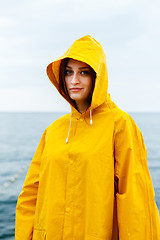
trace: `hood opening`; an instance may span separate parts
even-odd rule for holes
[[[62,96],[66,96],[65,97],[72,106],[78,111],[78,110],[75,100],[71,99],[68,93],[68,92],[65,79],[65,70],[68,63],[70,59],[74,59],[72,58],[66,58],[62,59],[60,64],[59,71],[59,86],[60,92]],[[89,65],[88,65],[91,71],[91,73],[93,81],[92,87],[93,89],[91,93],[88,97],[88,103],[90,107],[91,104],[93,91],[94,91],[95,84],[96,78],[96,73],[93,68]]]

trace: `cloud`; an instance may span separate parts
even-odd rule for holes
[[[131,85],[129,81],[127,82],[120,82],[112,83],[109,89],[109,92],[111,92],[111,98],[121,109],[126,111],[129,112],[137,112],[135,111],[142,112],[153,112],[160,111],[160,107],[159,109],[158,107],[160,100],[159,94],[160,90],[160,83],[155,84],[154,86],[152,82],[143,84],[142,82],[139,82],[139,84],[132,84]]]
[[[0,16],[0,28],[4,28],[13,26],[14,24],[13,18],[12,20],[11,18],[4,16]]]
[[[0,107],[0,111],[12,111],[16,112],[21,111],[27,111],[38,112],[36,111],[45,112],[51,111],[64,112],[68,112],[70,111],[70,107],[68,103],[61,97],[59,95],[56,90],[56,89],[52,88],[30,87],[28,88],[20,88],[4,89],[0,89],[0,102],[2,102],[6,104],[1,104]]]
[[[33,88],[37,86],[46,88],[48,85],[48,80],[46,74],[46,66],[66,51],[73,41],[82,36],[90,34],[98,40],[102,45],[107,56],[107,62],[109,74],[109,83],[113,87],[112,92],[117,91],[117,85],[120,81],[124,86],[128,87],[128,92],[132,91],[129,87],[139,83],[147,83],[146,88],[150,89],[151,83],[157,86],[160,76],[160,65],[159,61],[160,47],[159,48],[160,34],[159,26],[160,18],[160,4],[158,0],[153,1],[123,0],[108,1],[104,0],[83,0],[78,2],[74,0],[30,0],[26,1],[22,0],[9,1],[7,0],[2,2],[1,6],[0,29],[1,33],[0,40],[0,87],[6,90],[10,88],[16,89],[17,93],[23,89]],[[156,107],[160,110],[159,105],[156,100]],[[125,85],[128,81],[129,85]],[[153,105],[155,104],[153,99]]]

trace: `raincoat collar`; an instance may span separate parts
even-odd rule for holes
[[[89,117],[90,113],[90,111],[91,109],[93,114],[95,108],[92,109],[91,105],[90,107],[85,110],[87,111],[85,111],[82,113],[81,113],[71,105],[70,104],[71,107],[72,117],[75,117],[77,119],[84,118],[87,114]],[[111,100],[110,93],[107,93],[107,97],[106,101],[103,101],[109,104],[111,103]],[[104,104],[103,103],[100,105],[98,106],[101,107],[101,111],[102,109]]]

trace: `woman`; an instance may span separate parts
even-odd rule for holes
[[[62,240],[119,240],[160,240],[160,230],[159,213],[154,198],[154,191],[147,164],[147,153],[141,132],[133,120],[128,114],[121,110],[111,101],[110,96],[107,92],[108,80],[105,55],[101,46],[95,39],[89,36],[85,36],[75,41],[66,53],[47,67],[47,75],[59,92],[71,104],[71,114],[67,114],[58,119],[45,130],[32,161],[22,191],[19,196],[16,209],[16,219],[15,240]]]

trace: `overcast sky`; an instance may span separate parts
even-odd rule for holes
[[[100,42],[106,54],[109,77],[109,90],[112,100],[122,109],[129,112],[134,111],[160,111],[160,8],[160,0],[154,0],[150,1],[144,0],[82,0],[80,1],[72,0],[6,0],[1,2],[0,13],[0,111],[70,111],[70,106],[59,94],[47,77],[46,72],[46,66],[58,57],[62,55],[75,40],[85,35],[90,35]]]

